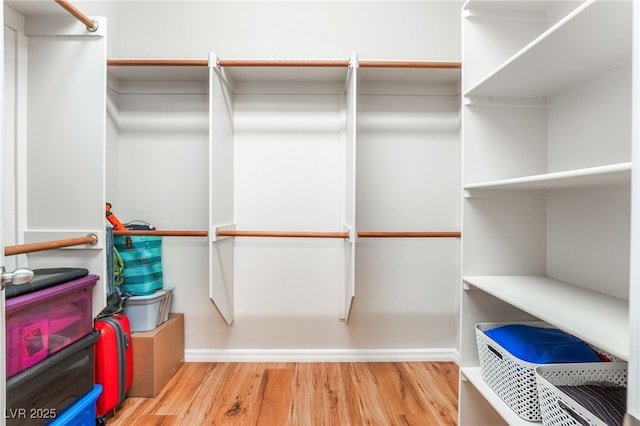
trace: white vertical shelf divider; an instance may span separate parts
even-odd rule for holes
[[[628,374],[631,379],[628,384],[628,413],[636,419],[628,424],[640,424],[640,373],[640,236],[640,223],[639,219],[640,209],[640,80],[639,72],[640,68],[640,4],[633,2],[633,19],[632,98],[632,181],[631,186],[632,190],[631,199],[631,251],[630,274],[630,331],[629,369]]]
[[[235,315],[234,310],[234,238],[217,238],[217,229],[234,229],[234,146],[233,113],[233,94],[222,71],[218,65],[218,59],[214,52],[209,54],[209,172],[210,176],[209,213],[209,227],[210,255],[209,269],[210,299],[228,325],[233,323]]]
[[[100,244],[29,254],[28,263],[29,268],[41,268],[65,265],[84,268],[106,278],[106,256],[97,254],[96,249],[104,254],[105,222],[104,210],[105,196],[106,81],[107,23],[105,18],[93,18],[99,24],[96,32],[89,32],[85,25],[71,17],[31,16],[25,19],[24,33],[28,39],[27,48],[28,63],[26,81],[27,93],[19,95],[26,97],[26,124],[27,144],[24,176],[28,190],[26,198],[26,227],[22,230],[24,242],[36,242],[96,234]],[[101,279],[93,292],[93,314],[97,315],[106,305],[106,279]]]
[[[351,53],[344,96],[346,117],[344,132],[345,137],[344,144],[344,166],[345,174],[344,179],[345,183],[344,222],[345,228],[349,233],[349,238],[345,240],[345,260],[344,311],[341,315],[341,319],[348,323],[355,294],[355,269],[357,233],[356,220],[356,133],[357,79],[358,59],[356,53]]]

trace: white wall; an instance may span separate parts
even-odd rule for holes
[[[338,320],[338,284],[345,272],[339,240],[236,240],[236,321],[227,327],[208,299],[207,242],[203,239],[166,237],[164,244],[165,282],[176,287],[173,310],[186,314],[186,342],[188,359],[313,356],[335,359],[341,356],[451,357],[456,346],[460,251],[459,240],[360,240],[357,261],[357,285],[353,315],[348,325]],[[222,58],[348,58],[353,51],[362,59],[460,60],[460,1],[361,2],[294,1],[274,2],[170,1],[76,2],[84,13],[107,15],[109,26],[108,47],[109,57],[205,57],[213,50]],[[275,95],[236,95],[236,214],[239,229],[283,227],[315,231],[340,231],[340,97]],[[360,98],[363,121],[358,151],[358,219],[363,230],[459,230],[459,98],[455,96],[378,96]],[[207,225],[206,124],[206,96],[199,94],[138,94],[109,92],[111,105],[107,128],[107,197],[122,220],[145,219],[164,229],[205,229]],[[326,132],[313,132],[303,123],[294,132],[285,128],[269,133],[272,120],[286,120],[303,110],[303,121],[319,117]],[[294,181],[301,172],[309,178],[308,184]],[[274,197],[261,199],[268,189]],[[273,187],[287,186],[285,193]]]
[[[348,58],[351,52],[358,52],[361,58],[455,60],[460,59],[460,1],[298,1],[125,1],[118,3],[120,14],[112,31],[118,31],[118,44],[114,52],[121,57],[185,57],[204,58],[209,50],[216,51],[221,58]]]
[[[460,11],[463,0],[412,0],[404,1],[354,0],[286,0],[282,1],[214,0],[176,1],[154,0],[76,0],[72,3],[87,16],[107,16],[109,29],[109,57],[181,57],[205,58],[209,50],[216,51],[223,58],[259,57],[274,58],[348,58],[351,52],[358,52],[363,59],[406,59],[459,60],[461,56]],[[24,14],[66,15],[66,11],[50,0],[5,0],[4,3]]]

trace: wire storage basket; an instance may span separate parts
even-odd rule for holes
[[[564,364],[543,365],[536,367],[535,373],[538,390],[542,420],[543,426],[602,426],[621,425],[626,407],[624,398],[627,381],[627,362],[605,362],[601,363]],[[584,399],[590,402],[591,411],[568,393],[584,397],[586,395],[602,397],[602,400],[594,399]],[[568,391],[576,389],[580,386],[587,386],[583,392],[577,393]]]

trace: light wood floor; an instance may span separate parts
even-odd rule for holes
[[[455,363],[407,362],[363,362],[359,363],[185,363],[159,395],[155,398],[127,398],[118,408],[114,416],[108,417],[108,426],[159,425],[212,425],[309,426],[410,425],[425,426],[438,425],[449,426],[457,424],[457,408],[458,369]]]

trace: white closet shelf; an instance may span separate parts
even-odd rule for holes
[[[468,191],[488,189],[517,190],[537,190],[588,187],[612,186],[630,183],[632,163],[628,162],[615,164],[563,171],[506,179],[488,181],[464,185],[464,189]]]
[[[462,367],[461,372],[462,376],[478,390],[478,392],[482,394],[486,400],[509,425],[536,426],[540,426],[542,422],[528,421],[518,416],[483,380],[480,367]]]
[[[608,69],[613,65],[631,60],[631,38],[632,31],[631,20],[632,2],[611,2],[590,0],[581,5],[563,19],[554,25],[466,92],[466,96],[543,97],[558,93]]]
[[[629,301],[544,276],[521,275],[523,276],[463,276],[464,282],[474,288],[481,290],[550,324],[560,328],[623,360],[629,360]]]

